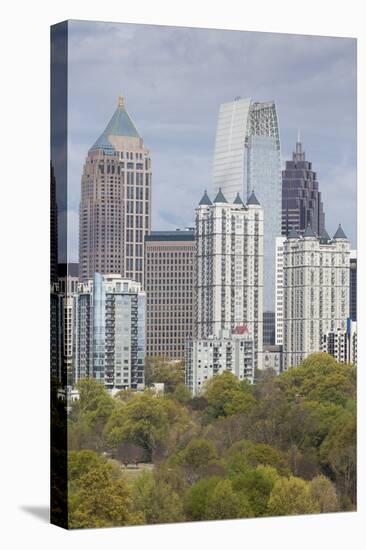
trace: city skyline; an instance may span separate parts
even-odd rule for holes
[[[212,165],[219,103],[233,100],[237,95],[256,97],[259,101],[273,99],[278,106],[282,153],[282,164],[291,157],[298,127],[301,128],[302,141],[317,170],[329,227],[341,223],[355,248],[356,244],[356,160],[355,156],[356,122],[355,40],[351,39],[166,27],[128,24],[113,24],[71,21],[69,25],[69,77],[70,103],[68,187],[69,191],[69,254],[68,261],[77,261],[78,206],[81,172],[86,153],[103,130],[111,115],[118,95],[122,93],[125,97],[130,114],[151,153],[153,176],[152,230],[172,229],[178,226],[192,225],[194,206],[205,188],[212,192]],[[351,208],[344,212],[339,197],[346,194]],[[61,208],[59,215],[61,225],[66,219],[66,210]],[[346,68],[348,79],[341,78]],[[60,261],[66,260],[61,250]]]

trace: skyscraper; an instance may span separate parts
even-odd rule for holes
[[[93,277],[94,272],[105,274],[110,273],[118,274],[128,279],[143,283],[144,261],[144,236],[150,229],[151,199],[151,164],[149,152],[129,115],[126,110],[124,97],[119,97],[117,108],[104,131],[90,149],[85,162],[81,185],[81,195],[79,224],[79,257],[80,279],[85,281]]]
[[[166,231],[154,231],[145,237],[145,287],[147,304],[146,309],[146,347],[147,355],[181,359],[184,358],[186,340],[192,337],[193,325],[193,290],[195,242],[193,229]]]
[[[205,339],[211,336],[220,337],[222,330],[234,332],[241,328],[250,335],[254,342],[254,367],[260,367],[263,335],[263,210],[254,193],[252,193],[245,206],[238,193],[233,203],[228,202],[220,189],[212,203],[205,191],[196,211],[196,223],[195,294],[195,322],[194,339]]]
[[[298,135],[295,152],[291,161],[286,161],[285,169],[282,173],[282,235],[288,235],[289,231],[293,229],[302,234],[309,224],[317,236],[321,235],[325,227],[325,217],[316,173],[312,168],[312,163],[305,159],[305,153],[302,148],[302,144]]]
[[[275,312],[275,238],[281,234],[281,155],[279,129],[276,107],[274,101],[264,102],[254,102],[250,99],[242,99],[238,98],[232,102],[225,103],[220,106],[216,137],[213,170],[213,189],[216,194],[220,188],[229,202],[234,202],[237,192],[247,200],[253,190],[263,209],[264,219],[264,312]],[[272,317],[269,313],[267,321]]]
[[[104,384],[108,390],[132,389],[144,389],[145,330],[145,293],[141,291],[140,283],[124,279],[117,275],[102,275],[96,272],[93,279],[79,286],[79,292],[74,296],[73,331],[73,342],[74,374],[75,382],[84,377],[92,377]]]
[[[350,253],[350,312],[349,314],[352,321],[357,321],[357,250],[351,250]]]
[[[316,236],[309,225],[302,236],[292,229],[283,244],[283,304],[283,357],[284,369],[293,366],[299,365],[306,356],[312,353],[322,351],[323,337],[329,333],[346,332],[349,313],[349,250],[350,244],[343,230],[340,225],[331,241],[325,230],[320,237]]]

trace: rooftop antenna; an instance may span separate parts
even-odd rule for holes
[[[297,142],[300,143],[301,141],[300,128],[298,128],[297,138]]]

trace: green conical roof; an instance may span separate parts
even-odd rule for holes
[[[205,189],[203,196],[200,201],[199,204],[200,205],[212,205],[212,203],[207,194],[207,192]]]
[[[244,205],[244,204],[240,196],[239,192],[237,192],[236,199],[235,197],[234,204]]]
[[[323,241],[329,241],[330,239],[330,237],[328,233],[325,228],[324,228],[320,236],[320,240]]]
[[[221,188],[219,188],[219,190],[213,202],[216,203],[227,203],[227,201],[221,190]]]
[[[347,239],[347,237],[344,232],[341,226],[341,224],[339,224],[339,226],[336,232],[333,237],[333,239]]]
[[[125,108],[125,103],[124,99],[121,95],[118,100],[118,106],[104,131],[90,149],[114,149],[113,145],[108,141],[108,136],[118,136],[140,138],[140,136],[135,126]]]
[[[254,192],[254,189],[253,189],[251,194],[249,198],[248,197],[247,205],[260,205],[260,204]]]
[[[291,229],[288,234],[287,237],[289,239],[299,239],[299,235],[295,229]]]
[[[305,231],[303,235],[305,237],[316,237],[316,236],[313,230],[310,225],[311,224],[308,224]]]

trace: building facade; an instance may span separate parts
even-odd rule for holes
[[[92,377],[104,384],[108,390],[137,389],[144,389],[145,335],[145,313],[146,303],[145,294],[141,289],[140,283],[124,279],[118,275],[103,275],[95,272],[93,280],[80,284],[77,294],[74,298],[74,312],[73,316],[74,324],[73,354],[74,362],[74,382],[86,377]]]
[[[282,236],[276,238],[276,295],[275,318],[275,344],[279,346],[283,345],[283,260],[284,242],[287,238]]]
[[[351,317],[347,319],[347,328],[346,332],[342,332],[339,328],[336,332],[333,331],[323,335],[323,344],[322,351],[323,351],[335,357],[338,362],[347,363],[357,365],[357,321],[352,321]]]
[[[319,239],[312,230],[309,225],[301,237],[293,229],[284,243],[283,260],[283,335],[284,369],[293,366],[299,365],[305,357],[312,353],[322,351],[323,337],[330,332],[346,331],[349,312],[349,256],[350,244],[343,230],[340,225],[331,241],[325,230]]]
[[[280,374],[283,370],[282,357],[282,346],[276,345],[263,345],[263,370],[270,369],[275,370],[276,374]]]
[[[119,274],[123,277],[143,283],[144,263],[144,236],[150,231],[151,199],[151,164],[149,152],[125,108],[125,101],[123,97],[119,97],[117,109],[104,131],[89,151],[84,166],[81,184],[81,195],[79,225],[79,257],[80,279],[86,281],[92,278],[95,272],[104,274],[113,273]]]
[[[253,192],[245,205],[238,194],[233,203],[228,203],[221,189],[212,203],[205,191],[196,211],[196,225],[195,234],[196,238],[194,316],[195,321],[194,332],[194,339],[204,340],[211,336],[219,337],[222,330],[234,332],[240,327],[248,331],[254,346],[254,367],[260,368],[263,339],[263,210]]]
[[[229,331],[223,330],[217,337],[213,336],[207,338],[191,340],[187,343],[186,358],[186,384],[195,396],[199,395],[205,388],[207,381],[226,370],[230,371],[240,380],[247,380],[253,384],[254,378],[254,348],[253,341],[249,334],[233,334]]]
[[[146,355],[180,359],[184,358],[186,341],[192,337],[193,331],[193,291],[195,242],[193,229],[171,231],[154,231],[145,237],[145,281],[144,286],[146,293]]]
[[[350,317],[353,321],[357,321],[357,250],[351,250],[350,255],[350,295],[349,299],[350,307],[350,314],[349,312]]]
[[[234,202],[237,192],[248,200],[253,189],[263,209],[264,219],[264,312],[275,312],[275,238],[281,234],[281,195],[282,191],[281,168],[281,153],[278,118],[275,103],[271,101],[267,102],[255,102],[250,99],[238,99],[232,102],[225,103],[220,106],[215,145],[213,169],[213,189],[216,194],[220,187],[228,202]]]
[[[60,298],[60,304],[62,304],[61,318],[62,328],[62,347],[63,367],[66,377],[68,385],[72,384],[73,378],[73,307],[74,297],[78,290],[79,278],[79,267],[77,263],[58,264],[58,290]]]
[[[315,235],[321,235],[325,228],[325,217],[323,209],[323,205],[316,172],[313,171],[311,162],[307,161],[300,140],[300,135],[298,139],[293,157],[291,161],[286,161],[285,169],[282,173],[282,235],[287,236],[290,230],[293,229],[302,234],[309,224]]]

